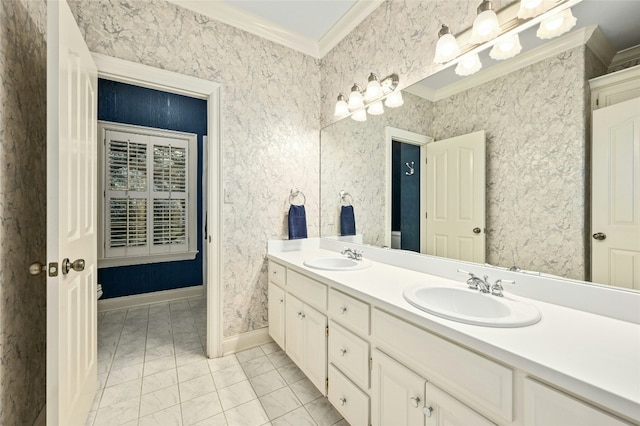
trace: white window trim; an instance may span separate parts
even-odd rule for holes
[[[98,165],[99,186],[98,209],[98,268],[104,268],[189,260],[195,259],[198,253],[197,244],[197,140],[197,134],[157,129],[141,126],[99,121],[98,126],[98,146],[99,150]],[[105,157],[106,153],[106,131],[133,133],[152,137],[173,138],[187,141],[188,153],[188,201],[189,205],[187,221],[188,227],[188,246],[187,251],[176,253],[161,253],[133,256],[129,255],[122,257],[106,257],[106,235],[107,211],[105,203],[106,193]],[[148,240],[151,245],[153,237],[148,233]],[[149,183],[153,177],[149,171]],[[154,208],[150,204],[149,209]],[[148,224],[150,230],[152,224]]]

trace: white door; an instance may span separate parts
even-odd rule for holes
[[[47,261],[49,265],[47,283],[47,425],[84,425],[94,397],[97,385],[97,333],[96,262],[97,258],[96,219],[96,179],[97,71],[68,6],[65,1],[48,1],[47,77]],[[74,265],[68,272],[64,266],[66,258]]]
[[[327,317],[309,306],[305,305],[303,314],[304,332],[304,364],[306,368],[303,371],[309,379],[318,389],[322,394],[326,396],[327,362],[327,338],[326,333],[327,321]]]
[[[427,254],[479,263],[485,263],[485,131],[479,131],[473,133],[431,143],[427,145]]]
[[[424,425],[425,417],[423,413],[424,401],[424,388],[426,384],[426,380],[420,376],[378,350],[374,350],[373,359],[372,384],[372,425],[376,426],[395,425]]]
[[[592,281],[600,283],[640,290],[640,97],[593,111],[592,191]]]

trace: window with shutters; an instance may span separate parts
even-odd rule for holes
[[[196,255],[196,211],[197,135],[104,122],[99,122],[99,135],[100,139],[102,175],[101,232],[102,239],[99,252],[99,267],[105,267],[193,259]]]

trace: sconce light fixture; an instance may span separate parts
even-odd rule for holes
[[[496,13],[493,11],[492,2],[489,0],[485,0],[478,6],[477,10],[478,16],[475,18],[472,29],[472,33],[470,41],[474,44],[479,44],[493,39],[500,35],[501,30]]]
[[[470,75],[480,70],[482,66],[478,53],[491,47],[489,55],[493,60],[502,60],[512,58],[521,52],[522,48],[519,38],[519,33],[538,24],[537,36],[542,39],[546,39],[556,37],[565,33],[575,26],[576,18],[572,15],[570,7],[584,0],[520,0],[519,5],[515,3],[506,7],[497,14],[492,10],[491,0],[484,0],[477,9],[478,14],[472,26],[456,36],[451,34],[447,26],[443,25],[439,32],[435,51],[434,62],[443,64],[447,66],[456,65],[455,73],[462,76]],[[457,39],[462,41],[463,45],[458,45]],[[502,28],[498,22],[503,22]]]
[[[352,87],[348,100],[343,94],[339,95],[335,106],[334,115],[341,118],[350,115],[353,120],[360,121],[366,121],[367,117],[367,112],[372,115],[380,115],[384,113],[383,101],[386,106],[390,108],[395,108],[403,105],[403,101],[401,91],[397,89],[399,82],[399,78],[397,74],[392,74],[382,79],[379,78],[377,74],[371,73],[368,79],[366,89],[363,93],[361,86],[355,83]]]
[[[567,8],[560,12],[543,20],[540,24],[539,28],[536,34],[539,39],[548,39],[556,37],[565,33],[575,26],[577,20],[573,15],[570,8]]]

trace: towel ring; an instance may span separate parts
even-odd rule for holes
[[[341,205],[345,206],[352,205],[353,201],[353,197],[347,192],[343,190],[341,190],[339,194],[340,196]],[[347,196],[350,200],[350,201],[347,200]]]
[[[289,198],[289,202],[292,206],[294,204],[293,201],[296,197],[301,196],[302,196],[302,204],[300,205],[305,205],[306,201],[306,197],[305,197],[304,193],[297,188],[291,188]]]

